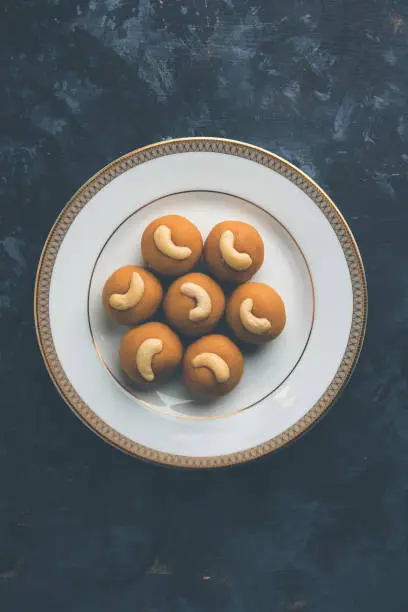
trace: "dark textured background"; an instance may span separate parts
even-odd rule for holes
[[[408,608],[408,239],[408,111],[408,4],[403,0],[33,0],[0,1],[1,102],[0,367],[1,374],[0,475],[0,607],[1,611],[111,612],[406,612]],[[107,446],[74,417],[51,385],[35,344],[32,316],[33,279],[42,244],[58,212],[75,190],[101,167],[128,150],[165,138],[191,135],[224,136],[249,141],[283,155],[309,173],[331,194],[350,222],[365,260],[370,296],[370,318],[365,346],[354,378],[338,404],[314,430],[286,450],[250,465],[214,472],[183,472],[143,464]]]

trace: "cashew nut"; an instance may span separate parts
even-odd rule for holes
[[[199,285],[191,282],[187,282],[182,285],[180,289],[181,293],[186,296],[192,298],[196,301],[196,306],[189,311],[189,319],[194,322],[199,322],[205,319],[210,315],[212,307],[211,299],[207,291]]]
[[[193,368],[206,367],[212,371],[216,379],[217,383],[223,383],[228,381],[230,377],[230,370],[228,364],[218,355],[214,353],[199,353],[192,361]]]
[[[139,345],[136,356],[136,365],[140,374],[146,381],[151,382],[155,380],[155,375],[152,369],[152,358],[163,350],[163,343],[160,339],[154,338],[148,338]]]
[[[161,253],[166,256],[173,259],[179,260],[183,260],[188,258],[192,253],[191,248],[184,246],[176,246],[172,240],[171,234],[171,230],[168,226],[160,225],[154,232],[154,241],[156,246]]]
[[[259,318],[255,316],[252,312],[253,307],[254,303],[253,299],[249,298],[243,300],[240,306],[240,318],[242,323],[246,330],[256,335],[262,335],[268,332],[271,327],[270,321],[266,318]]]
[[[133,271],[131,278],[129,288],[127,292],[123,294],[114,293],[109,298],[109,305],[116,310],[122,311],[127,310],[137,305],[143,297],[144,291],[144,283],[143,279],[139,273]]]
[[[235,270],[241,271],[249,268],[252,263],[252,259],[248,253],[240,252],[235,249],[234,246],[235,237],[231,230],[225,230],[222,234],[219,241],[220,250],[223,258],[227,265]]]

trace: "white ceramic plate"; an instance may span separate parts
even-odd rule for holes
[[[285,160],[251,145],[222,139],[192,138],[158,143],[126,155],[99,172],[77,192],[59,216],[47,240],[38,269],[35,300],[35,317],[39,344],[48,370],[61,395],[78,416],[105,440],[131,454],[162,463],[187,467],[213,467],[246,461],[275,450],[301,434],[329,408],[349,378],[360,352],[366,324],[366,287],[362,262],[356,244],[346,223],[328,196],[307,176]],[[245,353],[245,374],[239,386],[229,395],[209,403],[190,396],[178,376],[157,391],[142,392],[132,387],[122,374],[118,362],[118,344],[125,329],[108,321],[101,306],[101,293],[104,282],[115,269],[128,263],[141,264],[140,237],[150,220],[167,213],[182,214],[198,226],[205,238],[214,224],[227,219],[240,219],[257,227],[265,242],[265,264],[253,279],[269,283],[281,294],[287,309],[287,326],[277,341]]]

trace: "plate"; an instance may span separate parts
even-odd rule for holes
[[[211,138],[188,138],[157,143],[125,155],[97,173],[72,198],[58,218],[46,242],[38,269],[35,291],[35,320],[39,344],[49,374],[67,404],[92,430],[108,442],[134,456],[164,464],[185,467],[215,467],[248,461],[280,448],[307,430],[333,403],[349,379],[359,355],[366,326],[366,285],[362,261],[349,227],[331,200],[315,182],[287,161],[267,151],[241,142]],[[117,357],[120,339],[125,329],[107,320],[101,304],[101,290],[106,279],[116,268],[128,264],[141,264],[140,237],[147,224],[156,217],[169,213],[184,215],[197,225],[205,237],[216,223],[230,218],[248,222],[260,231],[265,244],[265,263],[253,280],[269,283],[282,295],[287,311],[287,325],[277,340],[260,348],[245,349],[245,375],[235,391],[209,403],[192,397],[177,376],[156,391],[139,392],[122,374]]]

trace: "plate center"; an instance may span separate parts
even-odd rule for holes
[[[189,191],[165,196],[141,207],[123,221],[108,238],[98,255],[90,282],[88,300],[88,315],[90,330],[96,351],[110,374],[122,388],[125,393],[130,393],[135,398],[135,409],[151,409],[179,418],[220,418],[249,408],[276,391],[294,370],[299,362],[307,345],[313,325],[314,311],[314,295],[312,279],[305,257],[294,238],[278,220],[260,206],[231,194],[208,191]],[[105,280],[119,267],[130,264],[143,265],[140,244],[142,234],[145,228],[153,219],[167,214],[178,214],[186,217],[200,228],[204,240],[214,225],[225,220],[239,220],[252,224],[260,233],[265,243],[265,261],[261,269],[251,280],[269,284],[281,295],[286,307],[287,321],[284,331],[275,341],[260,347],[240,347],[243,351],[245,362],[245,370],[242,382],[229,395],[209,402],[193,397],[183,383],[181,375],[176,376],[158,390],[139,391],[121,370],[118,354],[121,339],[128,329],[112,322],[104,313],[101,297]],[[223,333],[234,339],[224,322],[214,332]],[[164,321],[160,311],[153,320]],[[198,270],[208,273],[202,264]]]

